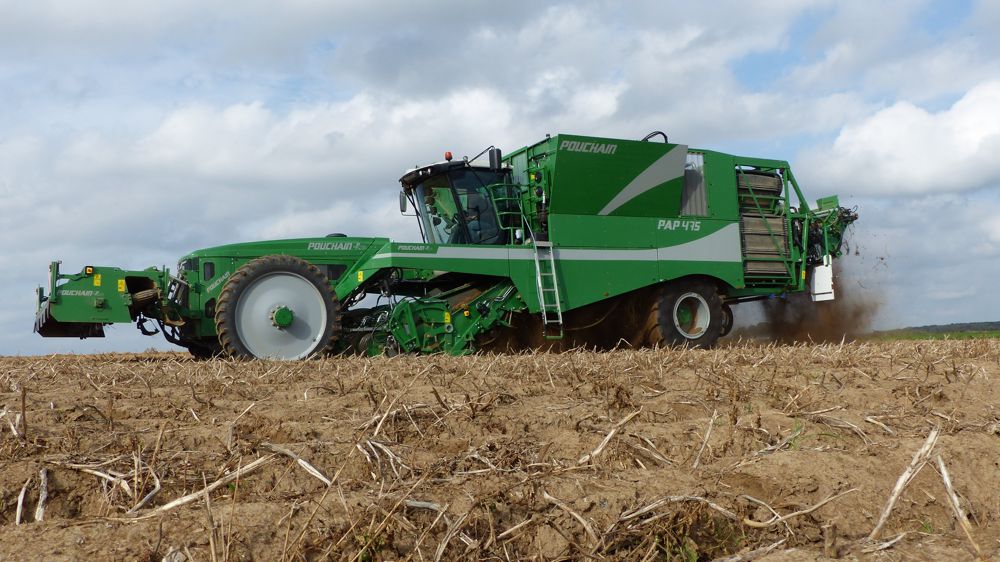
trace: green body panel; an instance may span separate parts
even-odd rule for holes
[[[250,260],[273,254],[294,256],[315,265],[325,275],[345,311],[345,336],[338,348],[378,354],[389,347],[398,351],[465,353],[474,349],[479,335],[509,325],[515,312],[541,313],[539,256],[552,256],[552,287],[562,313],[687,277],[712,280],[728,302],[806,290],[808,269],[839,255],[844,229],[858,217],[840,206],[835,196],[818,200],[817,209],[810,209],[786,161],[743,157],[676,144],[558,134],[512,152],[489,168],[451,161],[414,169],[401,179],[406,200],[415,207],[424,242],[395,242],[386,238],[330,237],[240,243],[201,249],[181,258],[176,278],[166,270],[125,271],[114,268],[94,268],[103,285],[95,288],[93,275],[53,276],[48,299],[39,293],[39,319],[93,326],[152,318],[171,331],[170,341],[184,345],[216,339],[214,306],[230,278]],[[132,278],[162,290],[155,304],[136,310],[131,301],[132,286],[118,292],[118,281]],[[371,310],[362,308],[365,294],[392,298]],[[42,335],[94,335],[84,330]]]
[[[458,244],[445,245],[413,243],[389,243],[359,266],[364,271],[373,273],[386,268],[397,268],[507,277],[510,273],[509,261],[511,248],[507,246],[482,246]]]
[[[565,135],[558,135],[543,142],[540,148],[552,156],[537,162],[545,169],[552,193],[550,213],[572,215],[597,215],[658,217],[678,215],[683,181],[683,157],[687,147],[680,145]],[[612,209],[606,209],[609,203],[643,172],[672,153],[680,158],[676,161],[665,161],[666,174],[651,179],[643,192]]]
[[[278,254],[289,255],[303,259],[319,267],[332,282],[341,282],[356,274],[354,267],[364,258],[389,240],[382,238],[325,237],[242,243],[201,249],[183,257],[180,262],[183,267],[179,273],[190,288],[186,308],[181,313],[188,323],[185,329],[191,336],[198,338],[216,336],[214,314],[211,306],[225,287],[225,283],[234,272],[251,260],[265,255]],[[208,270],[213,274],[207,277]],[[337,293],[342,298],[345,294]]]
[[[71,322],[112,323],[129,322],[135,319],[128,309],[132,304],[132,297],[128,290],[130,285],[135,286],[141,281],[147,281],[154,286],[142,288],[163,288],[165,276],[160,270],[129,271],[114,267],[96,266],[89,266],[77,274],[66,275],[59,272],[59,261],[50,265],[51,272],[48,297],[45,301],[49,303],[52,317],[61,322]],[[44,296],[44,292],[40,291],[40,296]]]
[[[124,270],[116,267],[88,266],[76,274],[61,274],[59,261],[50,263],[48,288],[39,287],[36,292],[38,309],[36,314],[35,331],[46,337],[103,337],[104,324],[132,322],[139,318],[138,303],[133,302],[133,295],[143,295],[144,305],[149,301],[156,301],[169,282],[169,271],[152,268],[140,271]]]

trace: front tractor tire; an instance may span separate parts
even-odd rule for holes
[[[722,300],[713,284],[703,281],[679,280],[665,286],[654,304],[653,313],[656,325],[648,343],[655,345],[678,346],[686,345],[698,348],[710,348],[714,346],[724,330],[727,322]]]
[[[337,338],[340,331],[340,306],[326,276],[315,266],[301,259],[285,255],[269,255],[252,260],[238,269],[226,283],[217,301],[215,320],[219,341],[225,354],[233,357],[287,360],[298,360],[325,353]]]

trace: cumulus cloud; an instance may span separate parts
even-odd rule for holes
[[[231,242],[238,236],[262,237],[247,230],[245,226],[277,211],[291,212],[349,201],[359,212],[344,218],[352,218],[382,207],[394,208],[398,177],[410,166],[439,159],[444,150],[476,152],[492,143],[512,147],[517,128],[512,126],[509,105],[490,91],[462,90],[436,100],[403,100],[360,93],[345,101],[305,106],[282,114],[256,102],[217,107],[202,104],[175,109],[150,131],[132,138],[91,132],[72,139],[25,138],[0,143],[0,185],[8,186],[0,203],[0,224],[12,232],[33,232],[35,244],[56,244],[68,233],[95,244],[110,243],[127,234],[133,239],[186,251],[181,245]],[[317,225],[319,236],[332,228],[349,229],[349,225]],[[490,140],[494,131],[505,131],[505,138]],[[80,221],[81,216],[101,219]]]
[[[906,0],[881,0],[867,3],[849,2],[829,3],[822,7],[826,17],[820,19],[815,31],[800,47],[807,59],[805,63],[793,66],[789,69],[790,83],[796,83],[801,87],[838,88],[846,86],[845,81],[864,73],[877,61],[895,57],[913,47],[920,40],[913,32],[912,22],[926,7],[926,3]]]
[[[420,241],[420,231],[413,217],[401,215],[396,205],[385,205],[375,208],[352,202],[342,202],[313,209],[302,208],[289,209],[249,223],[240,227],[237,232],[244,238],[280,239],[322,236],[326,234],[338,233],[353,236],[384,237],[400,241]]]
[[[830,146],[822,146],[807,152],[801,160],[813,182],[827,187],[846,186],[855,194],[876,195],[956,192],[1000,185],[1000,159],[995,158],[1000,148],[1000,81],[990,81],[976,86],[946,110],[932,112],[906,101],[900,101],[857,122],[844,126]]]

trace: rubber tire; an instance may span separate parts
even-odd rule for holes
[[[726,337],[731,331],[734,324],[734,314],[729,304],[723,302],[722,306],[723,320],[722,327],[720,331],[720,337]]]
[[[144,289],[131,294],[133,306],[137,308],[142,308],[156,300],[159,297],[160,293],[159,289]]]
[[[680,346],[687,345],[692,347],[705,349],[714,347],[720,336],[724,324],[723,302],[713,284],[698,280],[681,280],[665,285],[655,303],[652,311],[656,319],[656,331],[648,341],[651,345]],[[695,293],[703,299],[708,306],[709,322],[701,336],[692,339],[684,336],[676,327],[672,317],[675,304],[686,293]]]
[[[245,264],[234,273],[226,283],[217,300],[215,321],[219,342],[224,354],[231,357],[248,359],[256,358],[241,341],[237,328],[236,316],[237,304],[243,292],[258,279],[268,274],[286,272],[303,277],[318,290],[327,306],[327,325],[316,346],[310,353],[310,357],[328,353],[331,346],[340,335],[341,325],[340,303],[331,288],[327,277],[314,265],[302,259],[286,255],[268,255],[253,260]]]

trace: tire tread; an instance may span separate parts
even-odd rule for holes
[[[328,325],[324,333],[330,335],[309,356],[328,354],[333,345],[339,338],[341,331],[341,310],[340,303],[330,286],[326,275],[314,264],[296,257],[282,254],[274,254],[253,259],[242,266],[227,280],[217,300],[215,317],[216,331],[223,355],[238,358],[254,358],[253,354],[242,344],[236,331],[230,324],[240,294],[246,284],[262,274],[273,271],[291,271],[301,274],[314,284],[329,301]]]

